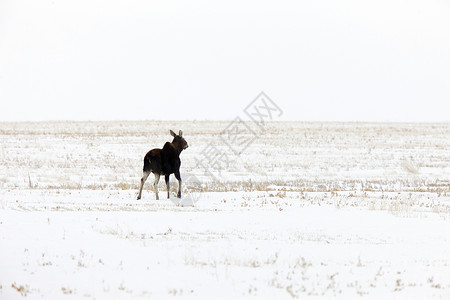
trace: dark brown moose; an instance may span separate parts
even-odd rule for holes
[[[141,179],[141,183],[137,200],[141,199],[141,195],[144,184],[150,173],[155,174],[154,189],[155,187],[156,200],[159,200],[158,187],[159,180],[161,175],[164,175],[167,189],[167,198],[170,198],[169,189],[169,180],[170,174],[174,174],[179,183],[177,197],[181,199],[181,190],[182,182],[179,171],[181,163],[179,155],[184,149],[188,148],[188,144],[182,136],[182,131],[180,130],[178,135],[171,130],[170,133],[173,137],[173,141],[165,143],[162,149],[155,148],[149,151],[144,158],[143,175]]]

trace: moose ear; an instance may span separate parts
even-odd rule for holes
[[[176,137],[175,131],[174,133],[171,129],[170,131],[170,134],[174,137]]]
[[[182,134],[182,131],[180,129],[179,131],[179,135],[181,138]]]

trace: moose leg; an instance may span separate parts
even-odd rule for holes
[[[141,195],[144,184],[148,177],[150,173],[151,172],[145,171],[144,170],[143,175],[141,179],[141,183],[138,196],[137,199],[137,200],[141,199]]]
[[[159,174],[155,174],[154,189],[155,187],[156,200],[159,200],[158,189],[158,185],[160,177],[160,175]]]
[[[181,198],[181,192],[182,182],[179,171],[178,171],[174,173],[175,176],[178,181],[178,192],[177,197],[180,198]]]
[[[167,198],[170,199],[170,184],[169,179],[170,175],[165,175],[165,179],[167,190]]]

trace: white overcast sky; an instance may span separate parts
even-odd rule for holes
[[[0,121],[29,120],[180,119],[234,119],[260,91],[264,91],[284,112],[280,120],[450,121],[450,1],[398,1],[394,0],[360,1],[313,0],[309,1],[182,1],[42,0],[0,0]]]

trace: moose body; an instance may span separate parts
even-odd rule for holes
[[[165,176],[165,180],[167,189],[167,197],[170,198],[169,187],[170,189],[169,179],[170,175],[174,174],[179,183],[177,197],[181,198],[181,190],[182,182],[179,169],[180,169],[181,161],[178,155],[189,146],[182,136],[182,131],[180,130],[178,135],[171,130],[170,133],[174,138],[172,142],[166,142],[162,149],[152,149],[146,154],[144,158],[143,175],[141,179],[141,183],[139,193],[137,199],[139,200],[141,197],[143,187],[150,173],[155,174],[154,189],[155,187],[156,200],[159,200],[158,187],[159,180],[161,175]]]

